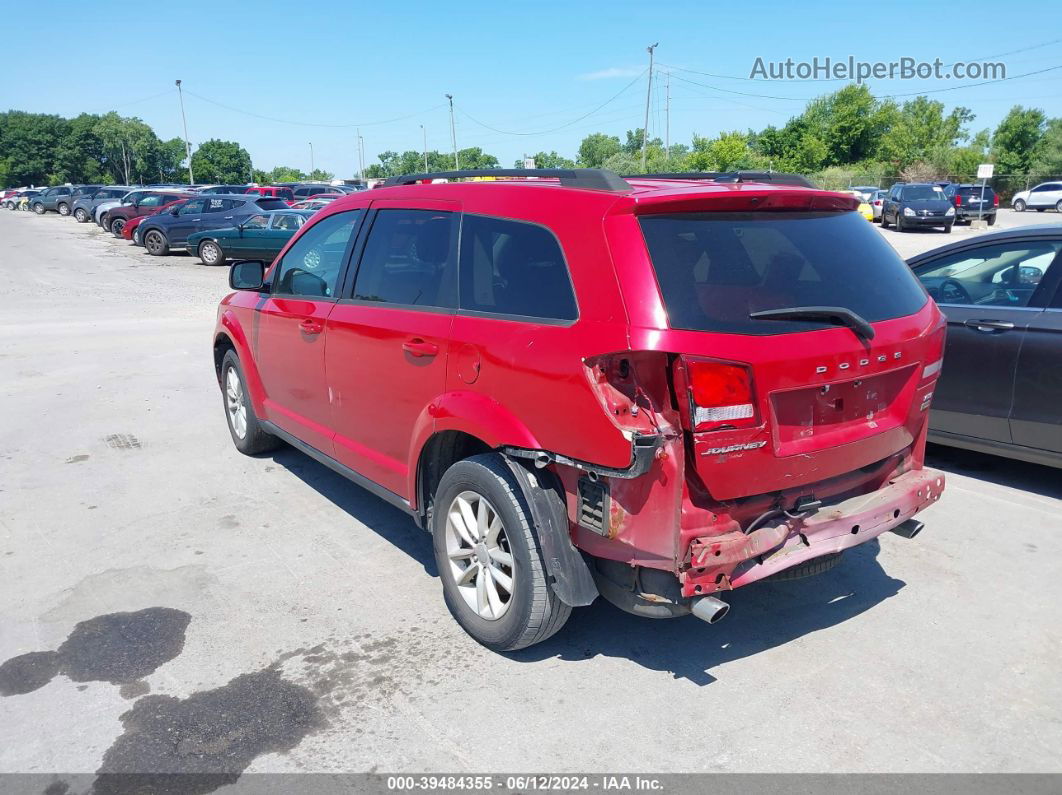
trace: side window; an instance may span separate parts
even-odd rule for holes
[[[336,214],[323,219],[306,230],[287,251],[275,270],[275,293],[322,298],[330,298],[335,296],[338,278],[347,248],[357,226],[361,209],[348,212]]]
[[[294,195],[291,189],[287,188],[283,188],[278,191],[278,196],[283,199],[288,200],[294,200]]]
[[[301,217],[293,214],[278,214],[273,217],[273,221],[272,228],[277,230],[294,231],[299,229]]]
[[[244,229],[262,229],[267,228],[269,221],[268,216],[262,215],[254,215],[244,221],[242,225]]]
[[[515,221],[466,214],[463,220],[461,252],[460,305],[461,309],[500,314],[568,321],[577,319],[578,313],[569,273],[560,246],[553,234],[544,227]]]
[[[182,207],[179,210],[178,214],[182,216],[197,214],[202,213],[204,205],[207,199],[196,199],[190,201]]]
[[[454,213],[426,210],[387,209],[377,212],[362,255],[354,290],[354,299],[396,304],[435,307],[454,307],[455,303],[457,217]]]
[[[160,194],[149,194],[141,198],[138,205],[140,207],[159,207],[166,201],[166,197]]]
[[[1053,241],[991,245],[950,255],[919,266],[915,274],[936,301],[947,304],[977,306],[1026,307],[1062,246],[1062,241]]]

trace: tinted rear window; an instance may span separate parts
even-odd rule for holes
[[[816,306],[846,307],[871,322],[914,314],[927,302],[927,296],[903,260],[859,214],[830,212],[758,212],[726,214],[721,213],[644,216],[641,223],[672,328],[760,335],[801,332],[830,326],[824,322],[751,319],[749,313],[771,309]]]

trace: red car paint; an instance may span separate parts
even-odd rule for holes
[[[145,201],[158,201],[171,204],[174,200],[190,198],[193,194],[186,192],[162,191],[156,191],[146,192],[139,196],[136,204],[126,204],[117,206],[104,213],[104,227],[109,231],[113,231],[113,225],[119,218],[121,226],[119,236],[124,231],[124,227],[132,219],[155,214],[163,204],[144,204]]]
[[[639,220],[667,216],[804,212],[830,216],[855,211],[858,202],[849,195],[778,185],[631,178],[629,192],[579,190],[548,179],[412,185],[382,188],[337,199],[317,213],[277,257],[272,271],[303,235],[338,212],[405,208],[516,219],[547,227],[560,241],[578,302],[578,319],[570,323],[537,322],[462,311],[429,311],[380,303],[235,292],[220,302],[214,352],[236,349],[255,413],[386,490],[421,520],[427,507],[419,484],[430,439],[448,431],[461,432],[493,450],[548,451],[567,500],[570,535],[576,547],[599,559],[671,573],[687,599],[737,587],[810,559],[839,551],[895,528],[941,496],[944,475],[923,467],[929,406],[943,349],[945,321],[928,297],[915,312],[873,323],[873,340],[842,326],[783,333],[726,333],[675,328]],[[621,469],[631,464],[634,434],[656,435],[661,441],[646,474],[629,478],[600,476],[611,492],[603,529],[580,525],[580,485],[586,466]],[[742,420],[701,424],[691,417],[695,402],[733,391],[749,403]],[[736,285],[697,299],[734,303],[743,287]],[[819,512],[798,510],[807,499],[824,502]],[[859,251],[853,251],[851,268],[860,268]]]
[[[122,229],[122,239],[132,241],[136,229],[142,221],[149,217],[183,206],[188,201],[187,197],[176,201],[170,202],[158,208],[153,212],[130,219]]]
[[[271,197],[285,200],[290,207],[295,203],[294,191],[290,187],[280,186],[254,186],[247,189],[245,193]]]

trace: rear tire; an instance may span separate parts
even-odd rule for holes
[[[255,455],[273,450],[279,447],[282,443],[278,438],[262,429],[250,400],[239,359],[235,351],[229,350],[222,359],[221,374],[221,390],[227,425],[234,444],[239,451],[247,455]]]
[[[123,230],[127,222],[124,218],[119,217],[114,219],[110,222],[110,231],[115,237],[120,238]]]
[[[169,253],[169,244],[164,234],[158,230],[152,229],[142,236],[143,241],[148,253],[154,256],[163,256]]]
[[[990,227],[991,226],[995,225],[996,221],[996,215],[994,214],[987,218],[987,223]]]
[[[74,212],[74,217],[77,222],[82,223],[86,223],[89,219],[87,211],[82,208],[77,208]]]
[[[776,582],[801,579],[823,573],[835,567],[840,562],[843,552],[836,552],[814,558],[765,578],[766,582],[772,581]]]
[[[432,519],[435,556],[443,588],[444,602],[459,625],[477,642],[495,651],[512,651],[540,643],[561,629],[570,615],[571,608],[560,600],[549,583],[532,518],[520,488],[500,455],[491,452],[457,462],[444,473],[435,496]]]
[[[70,216],[70,209],[68,203],[62,203],[57,205],[57,210],[60,216]]]
[[[215,241],[209,240],[205,240],[199,246],[198,251],[198,255],[203,264],[210,266],[225,265],[226,257],[221,247]]]

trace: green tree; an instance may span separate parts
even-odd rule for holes
[[[1045,131],[1036,145],[1033,152],[1032,171],[1042,175],[1062,175],[1062,118],[1053,118],[1047,122]]]
[[[637,128],[633,130],[626,131],[626,140],[622,145],[622,150],[629,154],[640,154],[643,146],[643,128]],[[646,148],[654,146],[659,148],[663,148],[663,141],[659,138],[649,138],[646,143]]]
[[[996,128],[992,138],[992,148],[997,170],[1000,174],[1026,174],[1031,171],[1034,154],[1047,126],[1046,116],[1041,110],[1014,106]]]
[[[60,116],[45,114],[34,114],[14,110],[0,114],[0,157],[8,160],[8,181],[14,185],[40,185],[55,181],[57,171],[61,169],[57,162],[56,153],[66,131],[67,121]]]
[[[600,168],[608,158],[620,152],[622,148],[618,137],[600,133],[594,133],[585,137],[579,146],[577,162],[581,167],[594,168]]]
[[[252,171],[250,154],[237,143],[212,138],[200,145],[192,155],[192,167],[194,178],[198,181],[211,181],[219,183],[239,183],[248,181]]]
[[[693,134],[693,150],[689,156],[688,163],[691,169],[697,171],[731,171],[751,168],[753,164],[753,153],[748,144],[748,134],[736,131],[722,133],[713,140]]]
[[[569,168],[575,167],[575,161],[560,155],[555,151],[547,152],[541,151],[530,156],[535,161],[535,167],[540,169]],[[514,168],[523,168],[523,160],[522,158],[515,161]]]
[[[950,148],[968,137],[965,125],[974,119],[974,115],[969,109],[960,106],[945,115],[943,103],[920,96],[903,104],[894,115],[888,129],[882,137],[877,154],[879,158],[903,167],[917,160],[926,160],[942,148]]]

